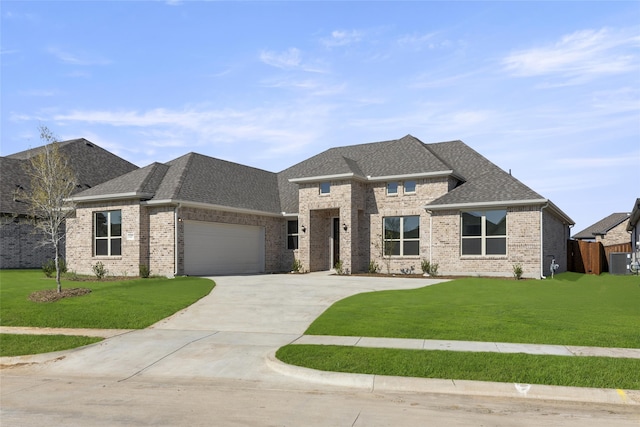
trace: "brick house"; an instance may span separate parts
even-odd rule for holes
[[[26,171],[30,158],[41,153],[44,147],[42,146],[0,158],[1,177],[0,182],[0,269],[17,268],[40,268],[47,261],[54,257],[53,247],[40,245],[43,236],[35,232],[32,222],[28,215],[29,207],[20,195],[30,190],[30,178]],[[76,139],[59,142],[59,152],[67,157],[78,181],[76,189],[79,192],[87,189],[136,169],[137,166],[107,151],[85,139]],[[61,256],[65,257],[63,246]]]
[[[93,265],[100,261],[113,274],[137,274],[140,263],[148,266],[153,274],[172,276],[276,272],[289,271],[295,258],[308,271],[330,270],[339,261],[348,272],[366,272],[371,261],[394,272],[419,271],[423,258],[439,264],[439,273],[447,275],[512,276],[514,264],[522,265],[525,277],[538,278],[546,272],[552,256],[563,260],[572,220],[557,207],[460,141],[426,144],[409,135],[397,140],[332,148],[295,165],[277,174],[193,153],[188,154],[166,163],[155,163],[74,195],[78,207],[75,218],[68,219],[75,231],[67,240],[67,260],[70,268],[79,273],[90,273]]]
[[[605,247],[608,246],[629,243],[629,233],[626,231],[629,224],[630,213],[614,213],[591,225],[573,236],[573,239],[578,240],[601,242]]]

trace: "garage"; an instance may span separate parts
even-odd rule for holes
[[[184,221],[184,259],[185,275],[212,275],[262,273],[265,269],[265,236],[264,227],[195,221]]]

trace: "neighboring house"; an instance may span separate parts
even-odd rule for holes
[[[628,213],[613,213],[583,230],[573,236],[573,239],[578,240],[601,242],[605,247],[608,246],[629,243],[629,234],[627,230],[630,214]]]
[[[30,158],[42,152],[42,146],[0,158],[0,268],[40,268],[48,260],[54,257],[53,247],[40,245],[43,236],[35,233],[28,212],[29,206],[22,195],[28,192],[30,187],[30,178],[25,171]],[[82,191],[136,169],[135,165],[105,150],[85,139],[75,139],[59,143],[60,152],[68,158],[78,180],[77,191]],[[64,258],[64,247],[62,255]]]
[[[626,230],[626,231],[631,234],[632,255],[635,262],[640,262],[639,256],[640,250],[640,197],[635,202],[634,206],[630,215]]]
[[[410,271],[419,273],[422,259],[438,264],[441,275],[512,276],[514,265],[521,264],[526,278],[546,275],[553,256],[563,272],[571,219],[551,203],[460,141],[425,144],[409,135],[397,140],[332,148],[277,174],[193,153],[165,163],[155,163],[79,193],[73,198],[78,204],[75,217],[68,221],[75,231],[67,240],[68,267],[79,273],[91,273],[92,266],[101,261],[112,274],[137,274],[140,264],[150,267],[151,273],[170,276],[276,272],[289,271],[295,258],[308,271],[330,270],[339,260],[345,272],[366,272],[371,261],[396,273]]]

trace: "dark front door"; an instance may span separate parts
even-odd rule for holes
[[[340,229],[339,218],[333,218],[332,233],[332,263],[330,268],[336,267],[334,266],[339,262],[340,258]]]

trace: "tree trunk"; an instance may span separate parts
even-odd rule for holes
[[[55,258],[56,276],[57,292],[61,294],[61,278],[60,280],[61,274],[60,270],[59,257],[59,246],[57,242],[55,245]]]

